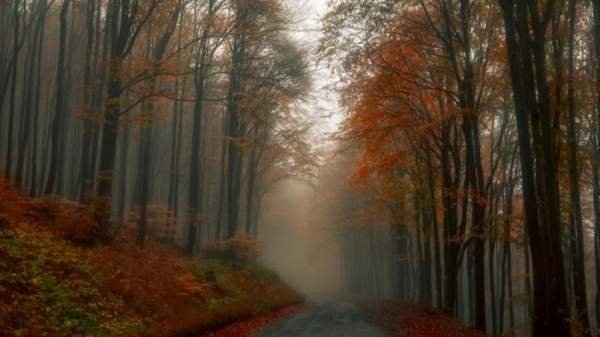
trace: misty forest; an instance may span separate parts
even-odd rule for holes
[[[0,337],[121,336],[160,337],[587,337],[600,336],[600,0],[0,0]]]

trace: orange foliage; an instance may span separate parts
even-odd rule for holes
[[[60,237],[77,244],[91,245],[108,240],[111,236],[104,236],[101,229],[108,221],[110,207],[107,202],[99,199],[93,201],[88,205],[83,205],[54,196],[49,196],[38,199],[29,199],[23,196],[6,181],[2,180],[0,184],[0,218],[10,222],[25,222],[38,226],[42,226]]]
[[[381,199],[386,201],[398,193],[399,185],[391,182],[398,179],[398,170],[406,169],[414,165],[411,155],[420,149],[415,146],[415,141],[424,147],[431,146],[434,139],[440,135],[442,124],[457,117],[460,113],[456,112],[449,100],[445,85],[448,70],[442,66],[443,62],[436,62],[432,46],[429,41],[434,40],[431,32],[411,23],[413,20],[401,21],[377,42],[370,55],[372,70],[367,78],[359,82],[350,90],[357,93],[356,98],[351,107],[351,114],[346,123],[344,133],[345,137],[360,145],[363,152],[362,159],[353,176],[354,183],[367,181],[380,187]],[[417,11],[410,16],[423,15]]]
[[[391,26],[373,41],[369,41],[368,64],[362,67],[362,72],[346,88],[346,103],[351,111],[344,126],[343,137],[360,150],[360,161],[352,176],[352,181],[357,185],[376,193],[379,201],[388,203],[412,190],[427,191],[428,186],[418,186],[420,181],[427,181],[425,164],[427,154],[431,155],[434,175],[438,174],[440,147],[443,142],[456,142],[460,149],[460,138],[450,140],[448,133],[459,134],[461,121],[465,115],[476,115],[481,124],[482,134],[490,130],[485,122],[496,117],[495,111],[501,111],[502,100],[497,99],[501,93],[506,92],[507,81],[500,80],[506,75],[506,52],[497,41],[498,37],[488,33],[489,26],[483,23],[499,19],[492,6],[482,5],[474,15],[472,45],[486,55],[485,62],[474,62],[473,69],[477,92],[479,96],[475,108],[461,109],[457,78],[464,76],[462,66],[454,67],[446,50],[448,46],[436,29],[441,15],[434,2],[425,1],[425,6],[431,10],[426,14],[421,6],[407,7]],[[462,195],[482,204],[489,202],[481,197]],[[412,175],[412,182],[403,181],[402,176]],[[486,50],[492,44],[494,50]]]

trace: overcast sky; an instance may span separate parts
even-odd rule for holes
[[[317,129],[321,138],[326,138],[333,132],[337,130],[339,125],[343,118],[343,114],[340,109],[337,103],[337,95],[323,88],[335,80],[324,65],[317,66],[314,62],[316,59],[316,49],[318,41],[321,35],[319,31],[320,27],[320,20],[327,10],[327,0],[287,0],[292,10],[297,16],[296,22],[294,29],[295,31],[294,36],[309,48],[313,62],[313,72],[314,84],[309,105],[310,112],[316,116],[319,120],[319,126]]]

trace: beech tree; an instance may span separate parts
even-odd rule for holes
[[[281,182],[298,181],[315,191],[314,212],[339,241],[345,290],[375,297],[397,297],[440,309],[494,337],[511,334],[541,336],[592,336],[599,325],[600,313],[600,1],[432,0],[332,0],[323,19],[317,51],[299,38],[290,4],[282,0],[0,0],[0,166],[4,179],[33,197],[49,196],[76,200],[94,212],[104,244],[116,233],[134,233],[141,249],[150,236],[181,248],[191,255],[203,253],[208,243],[235,238],[261,239],[267,197]],[[321,142],[324,127],[315,116],[322,107],[312,103],[315,90],[313,55],[331,71],[327,101],[337,94],[343,121],[332,142]]]
[[[219,0],[152,1],[100,0],[66,1],[37,0],[0,2],[1,66],[0,102],[3,129],[1,142],[3,175],[33,196],[52,194],[112,209],[102,221],[102,236],[109,236],[129,225],[135,226],[138,244],[142,247],[147,236],[158,236],[195,254],[205,242],[234,236],[238,231],[257,236],[260,218],[260,198],[279,182],[292,177],[305,178],[314,173],[311,147],[303,138],[310,132],[312,125],[297,103],[310,89],[307,55],[288,34],[287,6],[274,0],[260,2]]]
[[[323,22],[324,32],[320,50],[322,57],[339,77],[338,88],[342,93],[342,103],[349,113],[341,134],[342,140],[364,155],[355,161],[357,177],[383,188],[375,191],[381,201],[389,206],[389,215],[409,224],[409,236],[413,241],[412,252],[418,281],[405,280],[416,287],[413,291],[422,302],[441,307],[495,336],[516,328],[515,302],[511,299],[520,290],[532,298],[531,326],[534,335],[570,335],[575,323],[583,336],[591,334],[585,273],[592,263],[585,258],[586,239],[583,200],[595,204],[597,188],[582,189],[583,172],[588,172],[582,145],[589,134],[595,140],[596,106],[588,105],[586,89],[576,80],[596,64],[596,49],[587,57],[591,40],[584,38],[584,31],[596,27],[584,15],[593,15],[593,6],[573,1],[520,2],[516,1],[414,1],[404,2],[339,0],[332,2]],[[524,267],[527,277],[515,290],[514,259]],[[397,251],[404,251],[405,243],[395,242]],[[517,240],[524,240],[529,246],[521,249]],[[437,249],[436,240],[440,240],[443,249]],[[596,78],[588,77],[588,83],[596,83]],[[407,193],[414,201],[405,201]]]

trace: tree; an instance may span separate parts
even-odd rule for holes
[[[152,100],[148,100],[143,108],[149,116],[144,116],[146,120],[142,127],[140,157],[138,162],[139,166],[140,178],[138,193],[138,197],[140,209],[140,218],[138,226],[137,241],[138,245],[143,247],[147,235],[148,219],[149,187],[151,159],[151,144],[152,134],[154,127],[154,118],[155,108]],[[147,85],[151,93],[156,92],[156,83],[164,65],[162,64],[170,42],[176,30],[176,25],[180,18],[181,13],[184,9],[184,1],[176,1],[167,22],[164,30],[159,35],[151,54],[150,67],[150,73]]]
[[[572,0],[568,4],[568,16],[569,20],[568,39],[568,79],[567,83],[568,89],[568,114],[567,133],[569,149],[569,160],[568,164],[571,208],[570,217],[570,222],[573,229],[575,250],[573,258],[573,273],[575,293],[575,304],[577,312],[577,320],[581,323],[584,336],[590,336],[590,325],[587,304],[587,292],[585,278],[585,265],[584,236],[580,189],[579,184],[580,179],[579,172],[578,139],[576,120],[577,116],[575,90],[575,39],[577,20],[577,2]]]
[[[592,188],[594,211],[594,247],[596,267],[596,285],[600,284],[600,191],[600,167],[598,159],[600,156],[600,125],[600,67],[596,62],[595,67],[595,75],[594,96],[596,101],[592,111],[594,121],[591,132],[592,136],[592,184]],[[592,12],[593,46],[591,54],[596,60],[600,58],[600,0],[592,1],[593,8]],[[600,320],[600,311],[597,309],[600,308],[600,291],[596,292],[596,303],[597,321]]]
[[[51,130],[51,151],[48,178],[45,187],[44,194],[51,194],[56,190],[60,173],[60,163],[63,157],[64,136],[62,130],[64,127],[64,122],[66,111],[65,97],[66,97],[65,89],[66,75],[65,73],[66,51],[69,7],[72,0],[64,0],[60,14],[60,27],[58,53],[58,61],[56,71],[56,99],[54,115]]]
[[[190,181],[188,201],[189,214],[188,227],[188,241],[186,249],[190,255],[194,250],[196,245],[198,228],[197,230],[196,226],[202,213],[204,188],[203,184],[204,172],[201,160],[204,149],[202,147],[204,127],[204,123],[206,86],[210,78],[210,70],[213,65],[215,53],[225,40],[220,34],[228,34],[223,32],[218,32],[215,26],[218,11],[224,6],[225,1],[208,0],[207,5],[205,19],[198,33],[199,44],[195,52],[195,71],[194,80],[196,97],[194,104],[191,154],[190,167]]]
[[[519,137],[519,144],[523,191],[525,201],[526,223],[532,255],[534,291],[533,336],[561,335],[570,337],[564,267],[561,250],[561,241],[560,208],[558,194],[557,168],[555,136],[551,126],[552,116],[546,67],[546,29],[556,10],[556,1],[548,1],[542,5],[535,2],[525,3],[508,0],[500,1],[504,17],[507,49]]]
[[[115,159],[119,119],[123,112],[121,101],[124,89],[123,73],[124,61],[132,50],[139,35],[158,7],[160,1],[154,0],[148,1],[130,0],[111,0],[109,4],[110,28],[110,52],[108,72],[107,96],[105,102],[104,121],[103,121],[101,150],[99,160],[100,168],[97,192],[100,196],[110,198],[112,194],[113,174]]]

